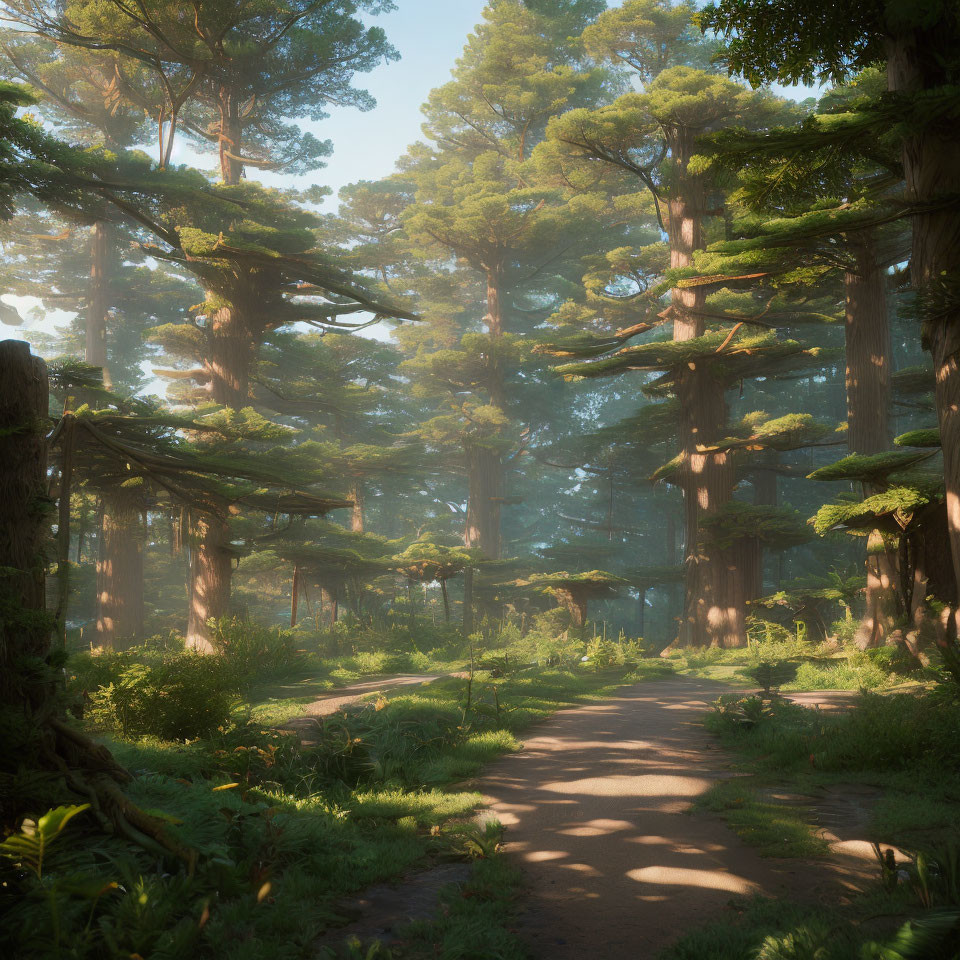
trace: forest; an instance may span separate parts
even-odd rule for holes
[[[951,0],[7,0],[0,2],[0,915],[0,955],[27,960],[960,960],[960,4]],[[383,110],[365,86],[397,91]],[[394,105],[415,100],[413,124]]]

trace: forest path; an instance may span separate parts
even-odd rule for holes
[[[311,703],[305,705],[301,714],[283,724],[280,729],[295,732],[304,740],[309,740],[310,734],[317,729],[319,719],[333,714],[378,692],[406,686],[421,686],[446,677],[465,675],[460,673],[445,674],[436,673],[424,675],[408,674],[377,677],[332,690],[328,696],[321,697]]]
[[[680,935],[720,914],[733,896],[756,894],[812,900],[836,900],[840,880],[849,885],[857,869],[838,870],[836,863],[764,859],[740,841],[719,817],[689,811],[691,803],[716,781],[733,775],[728,758],[697,721],[712,700],[730,687],[698,680],[670,679],[632,684],[598,703],[559,712],[539,726],[520,753],[505,756],[489,766],[476,784],[488,802],[482,817],[501,821],[507,828],[505,851],[528,875],[529,895],[518,926],[534,957],[552,960],[649,960]],[[802,703],[832,709],[850,702],[850,694],[797,694]]]

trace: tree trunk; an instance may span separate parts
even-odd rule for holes
[[[960,223],[953,200],[960,192],[960,130],[955,123],[941,121],[935,124],[921,124],[906,136],[903,145],[905,200],[917,207],[912,216],[913,237],[910,264],[912,285],[923,311],[925,344],[932,353],[936,385],[936,399],[943,452],[946,499],[955,590],[960,595],[960,306],[955,289],[960,272]],[[955,83],[950,68],[958,41],[952,8],[943,5],[939,22],[928,23],[926,29],[893,37],[888,42],[888,86],[892,92],[916,94]],[[949,633],[957,634],[957,610]]]
[[[94,223],[91,233],[91,266],[85,313],[85,363],[102,369],[104,384],[108,388],[112,385],[107,363],[107,325],[111,303],[111,286],[117,258],[116,241],[112,224],[102,220]]]
[[[587,620],[587,600],[581,591],[559,588],[555,588],[554,593],[560,605],[570,612],[572,625],[578,629],[583,627]]]
[[[221,305],[210,312],[207,342],[207,353],[202,362],[209,379],[208,388],[213,401],[238,410],[249,405],[249,371],[253,359],[254,347],[251,330],[242,306],[235,303]],[[208,300],[218,294],[208,292]]]
[[[484,447],[471,447],[468,452],[469,462],[469,489],[465,535],[465,546],[478,548],[487,559],[499,559],[501,552],[501,500],[503,496],[503,469],[500,455],[494,451]]]
[[[355,479],[352,485],[349,497],[353,502],[350,526],[351,531],[359,533],[363,533],[365,528],[364,519],[365,491],[362,479]]]
[[[886,451],[890,444],[889,426],[891,353],[885,275],[876,258],[874,239],[868,231],[847,239],[851,249],[856,254],[856,269],[845,274],[845,333],[848,446],[851,453],[872,454]],[[899,582],[897,544],[888,544],[880,530],[873,530],[868,537],[865,563],[867,578],[865,613],[854,640],[861,649],[882,645],[894,626],[898,607],[902,606],[897,589]],[[868,496],[879,491],[870,487],[863,492]]]
[[[726,422],[726,406],[723,387],[705,371],[696,368],[682,372],[677,380],[683,424],[684,463],[682,469],[687,542],[685,607],[678,640],[682,646],[741,646],[746,644],[744,603],[748,595],[738,561],[743,555],[734,548],[719,549],[700,536],[700,517],[716,512],[732,498],[735,479],[732,459],[727,452],[697,452],[697,445],[706,445],[720,438]]]
[[[735,646],[745,644],[743,598],[745,593],[736,568],[731,569],[717,551],[701,552],[699,529],[701,515],[711,513],[731,499],[735,480],[731,457],[726,453],[697,453],[697,445],[704,446],[722,437],[727,415],[723,388],[707,370],[694,367],[680,372],[677,383],[677,395],[680,406],[683,463],[681,481],[685,502],[685,533],[687,574],[685,608],[678,638],[680,645],[708,645]],[[703,222],[707,201],[702,177],[686,174],[686,166],[694,151],[695,131],[684,128],[672,132],[669,141],[681,177],[668,205],[669,221],[667,226],[672,269],[692,265],[694,253],[704,247]],[[701,337],[705,331],[704,308],[707,288],[699,286],[671,290],[674,341],[685,341]]]
[[[229,545],[229,529],[226,519],[213,515],[202,515],[195,520],[191,559],[191,591],[186,646],[202,653],[214,652],[208,620],[225,616],[229,608],[232,557]]]
[[[48,412],[48,387],[46,366],[40,358],[31,355],[28,343],[21,341],[7,340],[0,342],[0,461],[4,465],[0,475],[0,567],[7,571],[3,585],[13,610],[0,620],[0,706],[22,705],[35,708],[49,696],[50,689],[42,684],[23,683],[22,662],[44,658],[49,650],[51,625],[46,613],[46,566],[43,549],[49,528],[46,524],[47,482],[47,448],[45,437]]]
[[[870,454],[888,450],[890,442],[889,429],[891,353],[885,272],[877,262],[872,237],[867,234],[849,240],[857,256],[857,268],[845,274],[845,332],[848,445],[851,452]]]
[[[450,619],[450,614],[449,601],[446,583],[446,579],[440,579],[444,611],[444,622],[449,625]]]
[[[462,630],[464,637],[469,637],[474,631],[473,591],[474,573],[474,567],[467,567],[464,571],[464,589],[462,619]]]
[[[96,624],[97,646],[107,650],[121,649],[144,638],[144,567],[141,510],[137,503],[122,495],[104,497],[101,527],[100,550],[96,568],[97,578],[97,619]]]
[[[297,625],[298,615],[298,607],[300,591],[300,582],[301,578],[299,565],[295,565],[294,568],[291,598],[291,608],[290,623],[291,629]]]
[[[221,178],[225,185],[238,185],[243,175],[242,152],[242,125],[239,114],[240,103],[225,89],[220,95],[219,114],[219,155]]]
[[[325,586],[321,586],[321,603],[329,609],[329,626],[331,630],[338,620],[339,605],[338,604],[338,592],[336,588],[331,589]]]

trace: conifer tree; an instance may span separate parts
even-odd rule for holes
[[[960,585],[960,512],[949,507],[960,500],[960,364],[957,359],[957,277],[960,272],[960,229],[951,204],[960,190],[960,133],[954,119],[956,111],[955,87],[960,70],[960,19],[954,4],[943,1],[911,6],[887,1],[869,5],[850,2],[835,4],[827,12],[808,0],[791,0],[776,7],[750,0],[722,0],[706,5],[699,18],[702,28],[716,30],[727,42],[725,57],[730,68],[755,84],[775,79],[787,82],[808,81],[816,77],[842,83],[858,70],[885,61],[888,95],[879,102],[851,112],[844,123],[836,125],[827,138],[836,142],[893,128],[901,145],[907,209],[912,228],[911,283],[936,374],[936,395],[943,447],[945,481],[955,581]],[[955,616],[950,631],[957,634]]]

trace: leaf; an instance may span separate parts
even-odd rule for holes
[[[223,791],[233,789],[238,787],[241,785],[237,782],[228,783],[219,785],[211,789],[214,792]]]
[[[49,811],[37,821],[23,820],[20,833],[11,835],[0,844],[0,853],[33,871],[39,879],[42,875],[44,859],[50,846],[74,816],[89,809],[90,803],[81,805],[61,806]]]

